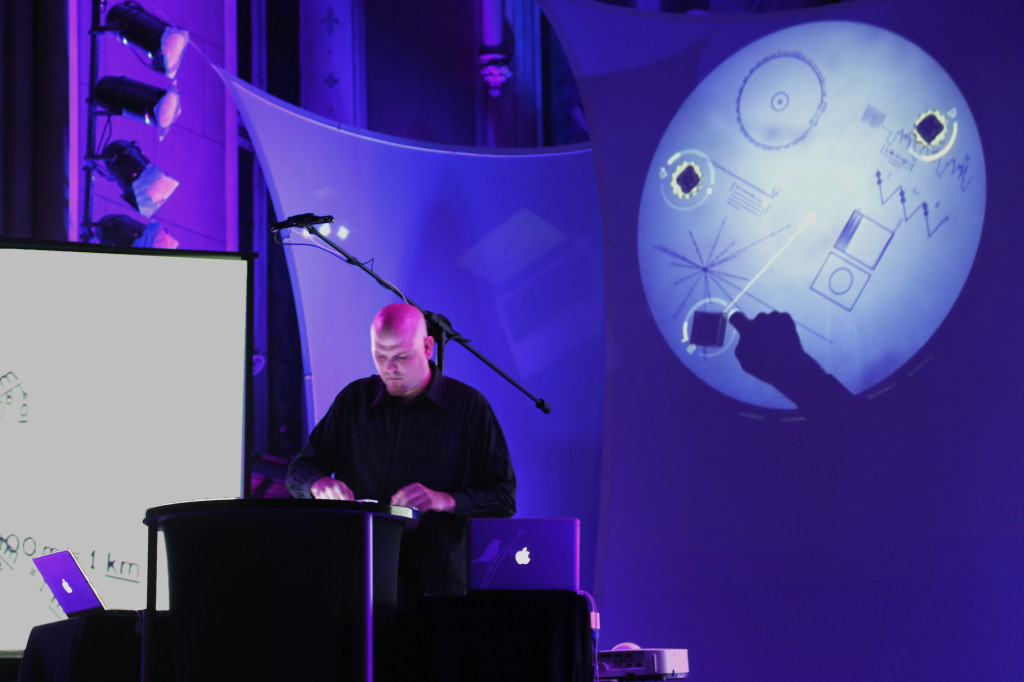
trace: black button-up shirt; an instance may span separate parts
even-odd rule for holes
[[[385,504],[402,487],[417,482],[431,489],[452,495],[456,505],[455,514],[425,512],[418,527],[403,534],[399,565],[400,580],[417,592],[432,594],[463,594],[467,584],[467,517],[506,517],[514,515],[516,482],[505,439],[489,403],[476,389],[440,374],[431,363],[431,379],[426,389],[410,401],[391,396],[378,375],[354,381],[341,391],[320,423],[314,428],[305,447],[291,461],[286,482],[293,497],[311,497],[310,486],[318,478],[332,474],[351,488],[356,499],[374,499]]]

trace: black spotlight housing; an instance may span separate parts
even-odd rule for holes
[[[171,25],[150,14],[135,2],[124,2],[110,8],[106,16],[107,28],[116,31],[125,44],[129,43],[143,50],[151,61],[151,66],[155,70],[174,80],[189,39],[189,32]]]
[[[135,143],[123,140],[115,140],[104,148],[102,158],[109,174],[123,191],[122,198],[145,217],[151,217],[155,212],[177,188],[178,182],[165,174],[158,168],[149,162]]]
[[[108,76],[99,80],[95,88],[95,102],[109,113],[130,116],[157,127],[161,141],[181,112],[180,99],[176,86],[172,83],[169,88],[164,89],[124,77]]]
[[[96,236],[101,244],[120,247],[130,247],[145,231],[146,225],[128,216],[120,214],[116,215],[106,215],[96,223]]]

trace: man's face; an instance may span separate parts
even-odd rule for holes
[[[428,361],[433,352],[433,338],[428,336],[420,330],[414,329],[410,331],[380,332],[371,329],[371,343],[374,360],[378,373],[385,384],[389,394],[409,400],[416,396],[426,387],[430,377],[430,369]]]

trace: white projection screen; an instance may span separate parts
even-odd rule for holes
[[[65,548],[73,550],[108,608],[142,609],[146,602],[146,528],[142,520],[149,507],[185,500],[240,496],[244,469],[249,261],[235,254],[130,252],[0,242],[0,272],[4,285],[0,303],[0,477],[0,650],[23,650],[32,626],[64,618],[33,566],[32,557]],[[165,570],[158,570],[160,607],[166,608]]]

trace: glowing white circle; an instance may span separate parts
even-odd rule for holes
[[[942,323],[964,284],[976,253],[984,218],[986,181],[981,142],[967,102],[943,68],[916,45],[885,29],[853,22],[818,22],[792,27],[767,36],[736,52],[711,72],[687,98],[667,128],[654,155],[645,182],[638,223],[638,256],[645,294],[660,331],[681,361],[706,384],[747,404],[788,410],[794,406],[772,387],[744,373],[729,348],[738,336],[728,333],[720,346],[697,346],[680,339],[680,328],[690,328],[700,301],[725,299],[749,317],[775,309],[793,315],[805,350],[855,394],[886,380],[914,355]]]

